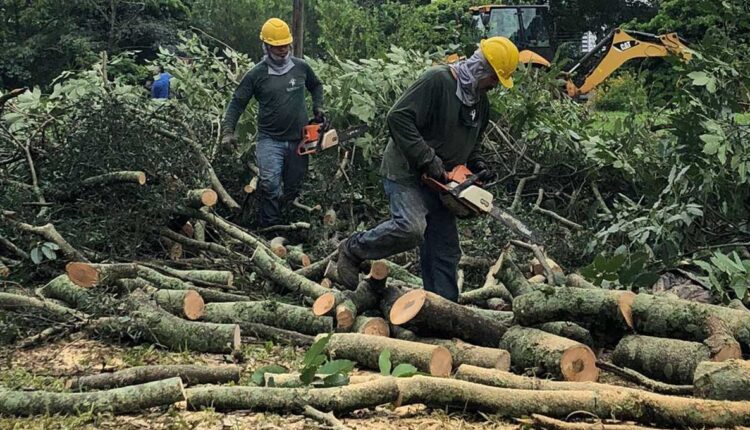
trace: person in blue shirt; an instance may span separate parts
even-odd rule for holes
[[[159,66],[158,70],[159,72],[158,76],[154,81],[151,88],[152,99],[168,99],[170,96],[170,79],[173,77],[168,73],[164,72],[163,66]]]

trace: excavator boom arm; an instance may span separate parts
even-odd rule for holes
[[[689,61],[693,55],[675,32],[663,35],[655,35],[633,31],[629,32],[621,29],[615,29],[612,33],[595,47],[588,55],[583,58],[568,72],[569,76],[608,45],[608,50],[601,59],[588,74],[579,88],[569,77],[567,84],[567,91],[570,96],[574,97],[588,93],[604,81],[615,71],[630,59],[643,58],[664,57],[670,55],[680,56],[685,61]]]

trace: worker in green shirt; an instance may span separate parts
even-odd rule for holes
[[[293,40],[288,24],[277,18],[271,18],[263,25],[260,35],[265,55],[263,59],[245,75],[233,96],[223,120],[223,143],[231,145],[236,145],[235,127],[251,98],[255,97],[259,104],[257,123],[258,135],[255,153],[259,172],[260,209],[259,214],[259,227],[283,224],[282,207],[284,203],[293,201],[299,193],[308,165],[308,157],[297,155],[296,149],[302,138],[303,127],[309,123],[305,100],[305,88],[312,94],[313,110],[316,121],[323,122],[323,85],[306,61],[291,56],[290,47]]]
[[[491,170],[479,155],[479,145],[489,120],[489,103],[486,92],[500,84],[509,89],[513,86],[512,75],[517,67],[519,53],[515,45],[507,38],[495,37],[481,41],[479,49],[470,58],[451,65],[436,66],[425,72],[400,98],[390,110],[386,119],[391,138],[386,147],[381,168],[385,191],[390,203],[391,219],[368,231],[356,233],[340,244],[337,267],[340,281],[348,288],[355,288],[358,282],[359,266],[363,261],[384,258],[420,246],[421,273],[425,289],[453,301],[458,299],[457,268],[461,253],[455,215],[443,206],[438,194],[420,181],[422,174],[443,181],[447,171],[462,163],[475,173]]]

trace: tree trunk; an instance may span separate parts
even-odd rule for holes
[[[388,323],[383,318],[377,317],[358,316],[355,321],[351,331],[362,334],[377,336],[390,337],[390,331]]]
[[[244,324],[262,324],[283,329],[296,331],[303,334],[316,335],[320,333],[328,333],[333,331],[333,319],[329,317],[317,317],[307,308],[268,300],[264,301],[227,303],[210,303],[205,306],[204,319],[211,322],[220,323],[232,323],[239,324],[244,331]]]
[[[180,378],[172,378],[144,384],[88,393],[58,393],[39,391],[11,391],[0,387],[0,415],[13,416],[51,415],[58,414],[67,415],[84,411],[96,414],[103,413],[121,414],[140,413],[147,409],[158,406],[167,406],[185,399],[185,393]]]
[[[701,343],[670,339],[634,335],[625,337],[618,344],[612,355],[612,361],[616,365],[632,369],[643,374],[648,377],[675,384],[691,384],[695,370],[699,362],[711,360],[709,347]]]
[[[594,342],[589,331],[582,327],[572,322],[549,322],[537,326],[534,328],[562,337],[570,339],[583,344],[593,349],[594,347]]]
[[[205,304],[200,294],[192,290],[157,290],[152,295],[157,304],[162,308],[171,313],[180,317],[190,320],[195,320],[199,319],[203,316]]]
[[[695,395],[700,397],[721,400],[750,400],[750,362],[744,360],[735,359],[722,362],[715,362],[705,361],[698,364],[694,376],[694,381]]]
[[[497,347],[503,335],[507,329],[506,325],[496,319],[488,318],[475,310],[450,301],[433,293],[422,290],[412,290],[401,297],[393,304],[389,316],[390,322],[396,325],[408,324],[419,335],[449,338],[458,338],[482,346]]]
[[[671,297],[639,294],[631,306],[635,331],[647,335],[673,338],[701,342],[714,335],[708,322],[711,316],[718,318],[726,325],[728,331],[741,345],[746,353],[750,348],[750,313],[744,311],[713,305],[698,303]]]
[[[112,373],[104,373],[80,377],[71,382],[70,389],[74,391],[81,391],[102,390],[140,384],[178,377],[187,385],[197,385],[201,384],[239,382],[242,371],[242,367],[236,366],[174,365],[155,365],[153,366],[141,366],[129,368]]]
[[[347,359],[355,361],[360,365],[375,370],[379,369],[378,359],[382,351],[387,348],[391,351],[391,361],[394,368],[399,364],[406,363],[413,365],[420,371],[441,377],[448,377],[452,369],[452,361],[451,354],[445,347],[382,337],[359,334],[333,334],[326,347],[326,351],[332,358],[341,359]]]
[[[531,369],[537,376],[546,374],[556,378],[568,381],[597,381],[599,371],[595,364],[597,359],[590,348],[577,342],[536,329],[515,326],[509,329],[503,337],[502,344],[510,352],[512,365],[520,371]]]
[[[595,337],[606,338],[613,336],[618,338],[633,326],[633,320],[631,316],[631,305],[635,297],[632,292],[597,289],[585,289],[565,287],[556,287],[542,286],[536,290],[515,298],[513,302],[513,309],[517,323],[526,326],[532,326],[548,322],[563,321],[568,321],[576,323],[593,330]]]

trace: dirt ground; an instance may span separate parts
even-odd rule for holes
[[[76,337],[29,350],[7,350],[0,352],[0,385],[19,390],[42,389],[52,391],[63,391],[68,380],[78,376],[116,370],[139,365],[166,364],[200,364],[215,365],[231,363],[235,359],[231,356],[168,352],[149,346],[113,346],[97,341]],[[67,417],[51,416],[28,418],[0,418],[0,430],[41,429],[120,429],[124,430],[157,429],[180,430],[289,429],[293,430],[327,428],[326,425],[301,415],[282,415],[242,411],[230,413],[219,413],[209,410],[197,412],[187,411],[183,403],[164,409],[154,409],[137,416],[94,415],[87,413]],[[349,416],[340,418],[343,423],[353,429],[402,429],[425,430],[452,429],[516,429],[520,427],[498,417],[433,410],[418,405],[393,409],[387,407],[357,411]],[[240,384],[247,384],[253,369],[270,364],[280,364],[290,369],[296,369],[304,353],[303,349],[268,344],[244,344],[242,351],[244,371]]]

